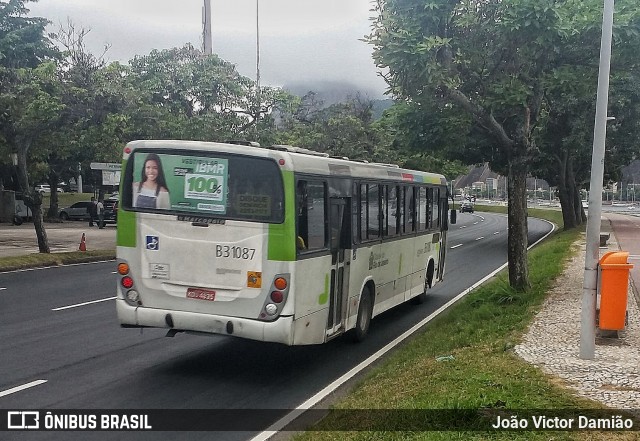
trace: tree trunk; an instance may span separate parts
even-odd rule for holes
[[[527,219],[528,215],[526,193],[526,188],[527,168],[525,164],[510,160],[508,166],[508,253],[509,281],[512,288],[518,291],[525,291],[530,287],[528,275],[527,245],[528,243],[528,230]]]
[[[576,227],[585,223],[586,219],[582,206],[580,189],[576,183],[575,174],[573,167],[573,161],[570,156],[567,165],[567,184],[571,191],[571,206],[574,214]]]
[[[42,208],[42,196],[30,188],[28,178],[26,164],[27,154],[30,143],[26,143],[18,147],[18,177],[20,185],[22,189],[25,203],[32,211],[34,227],[36,234],[40,254],[41,253],[50,253],[50,249],[46,232],[43,221]]]
[[[50,197],[50,204],[48,208],[47,217],[48,221],[54,221],[58,220],[58,216],[59,198],[57,190],[59,181],[59,176],[54,170],[50,170],[48,182],[50,186],[51,190]]]
[[[576,216],[580,221],[581,224],[585,224],[587,221],[587,217],[583,205],[582,206],[581,191],[579,184],[575,184],[574,203],[574,208],[576,212]]]
[[[559,195],[563,217],[564,229],[573,229],[583,224],[587,220],[583,216],[583,212],[580,194],[580,189],[576,183],[572,160],[569,152],[565,150],[562,154],[562,158],[558,158],[558,187]]]
[[[568,165],[568,152],[564,150],[561,157],[556,157],[558,168],[558,191],[563,218],[564,228],[569,229],[575,228],[577,225],[577,220],[575,214],[571,185],[568,181],[567,173],[566,173]]]

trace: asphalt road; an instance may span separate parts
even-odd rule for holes
[[[347,338],[339,338],[325,345],[294,347],[256,342],[221,336],[200,336],[180,334],[174,338],[165,338],[162,330],[146,330],[120,329],[117,324],[113,299],[116,281],[113,262],[80,265],[0,274],[0,409],[271,409],[293,409],[457,295],[506,262],[506,217],[501,214],[464,214],[458,215],[458,224],[452,225],[449,234],[446,281],[430,291],[428,299],[423,305],[404,304],[374,319],[366,342],[355,344]],[[187,433],[129,432],[63,432],[1,433],[1,439],[76,439],[81,440],[160,439],[247,440],[257,433],[256,432],[191,432]],[[551,228],[546,222],[531,219],[529,229],[531,244]],[[47,380],[41,384],[3,396],[7,390],[37,380]]]

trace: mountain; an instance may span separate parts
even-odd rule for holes
[[[324,102],[325,107],[338,103],[347,101],[351,98],[356,97],[358,94],[366,99],[373,100],[383,99],[380,94],[372,90],[363,89],[354,84],[346,82],[330,81],[318,81],[306,82],[300,81],[283,85],[283,89],[288,91],[293,94],[299,96],[303,96],[310,92],[315,92],[318,99]]]
[[[318,101],[323,103],[323,109],[332,105],[348,101],[359,96],[363,99],[372,101],[373,106],[372,111],[373,120],[379,119],[384,111],[393,105],[393,100],[385,98],[379,93],[374,91],[361,88],[351,83],[346,82],[328,81],[317,81],[313,82],[297,82],[284,85],[283,89],[297,96],[302,97],[310,92],[314,92]]]

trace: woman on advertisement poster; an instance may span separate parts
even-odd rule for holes
[[[141,181],[133,183],[133,207],[140,208],[149,208],[170,209],[170,204],[169,192],[164,174],[161,161],[158,155],[154,153],[150,153],[146,158],[141,173]]]

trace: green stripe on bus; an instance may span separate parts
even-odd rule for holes
[[[118,220],[116,242],[118,246],[129,247],[136,247],[136,213],[134,212],[119,210],[118,215]]]
[[[318,302],[321,306],[322,305],[326,304],[329,298],[329,290],[330,282],[329,273],[325,274],[325,279],[324,290],[318,297]]]
[[[293,171],[282,171],[283,176],[285,199],[285,219],[283,224],[269,224],[268,249],[268,260],[287,261],[295,261],[296,257],[295,230],[295,184]]]

